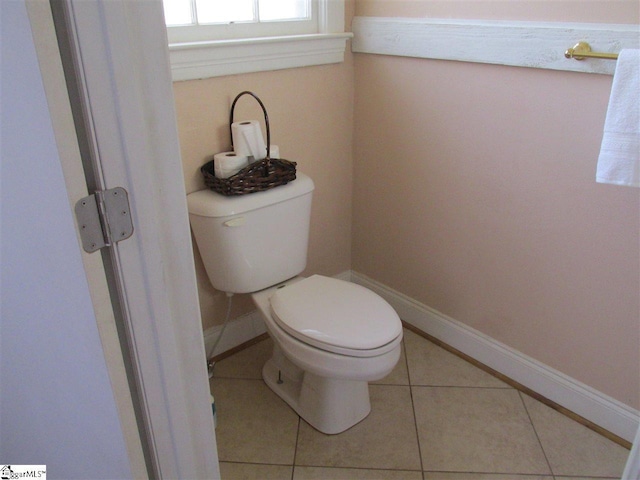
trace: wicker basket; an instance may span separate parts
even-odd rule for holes
[[[214,173],[214,159],[208,162],[200,168],[207,187],[223,195],[228,196],[248,194],[266,190],[288,183],[296,179],[296,163],[283,159],[270,159],[271,147],[270,129],[267,111],[261,100],[253,92],[245,91],[237,95],[232,104],[230,114],[230,129],[234,119],[234,108],[239,98],[247,93],[257,100],[263,111],[266,125],[267,143],[267,155],[265,159],[254,162],[228,178],[217,178]],[[233,139],[231,135],[231,142],[233,147]]]

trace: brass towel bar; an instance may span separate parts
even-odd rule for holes
[[[590,45],[586,42],[581,41],[572,47],[565,51],[565,57],[569,59],[582,60],[586,58],[608,59],[617,60],[619,54],[611,53],[606,53],[592,52]]]

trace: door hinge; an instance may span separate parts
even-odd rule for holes
[[[127,191],[122,186],[98,192],[81,199],[75,204],[75,213],[84,250],[90,253],[109,246],[128,238],[133,234],[133,225],[130,210]]]

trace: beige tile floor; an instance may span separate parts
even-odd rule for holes
[[[222,479],[353,480],[389,479],[394,480],[549,480],[620,478],[628,454],[627,450],[517,390],[411,331],[405,330],[402,356],[395,370],[387,377],[370,385],[372,411],[364,421],[339,435],[325,435],[311,428],[261,381],[261,369],[270,354],[271,340],[264,340],[216,364],[211,384],[218,413],[217,439]]]

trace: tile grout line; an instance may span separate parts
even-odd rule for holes
[[[523,397],[523,392],[517,390],[520,399],[529,420],[533,429],[534,433],[539,444],[552,476],[554,479],[556,475],[550,461],[549,460],[546,451],[538,433],[534,422],[530,414]]]
[[[413,392],[413,388],[410,369],[409,366],[409,356],[407,350],[406,344],[404,336],[402,342],[402,347],[404,351],[405,359],[405,365],[407,370],[407,374],[409,385],[410,396],[412,405],[413,420],[415,432],[418,448],[418,452],[420,463],[421,476],[424,480],[424,467],[419,433],[417,424],[417,420],[414,397]]]
[[[422,473],[421,471],[413,469],[393,468],[384,468],[374,467],[376,468],[357,466],[334,466],[318,464],[308,464],[306,465],[300,465],[301,468],[315,468],[329,470],[345,470],[364,471],[387,472],[411,472]]]
[[[302,421],[301,417],[298,414],[298,422],[296,434],[296,440],[295,444],[293,462],[292,460],[291,480],[294,480],[295,473],[296,467],[296,462],[298,446],[300,434],[301,425]]]

